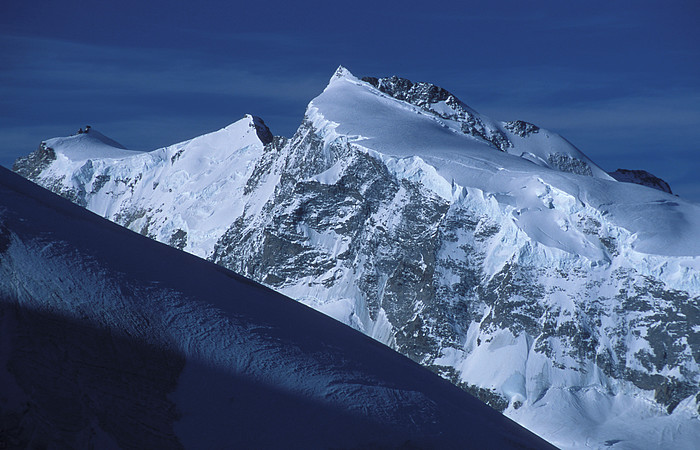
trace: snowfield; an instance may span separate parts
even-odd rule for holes
[[[549,448],[548,444],[467,394],[404,357],[353,330],[290,299],[213,264],[158,243],[113,224],[2,169],[0,173],[0,299],[2,380],[3,390],[0,405],[3,445],[87,448],[145,447],[152,448],[291,447],[317,448],[369,446],[451,448],[477,447]]]
[[[335,318],[424,365],[561,448],[694,448],[700,437],[700,206],[663,191],[664,183],[644,171],[623,179],[654,185],[659,189],[616,180],[560,135],[522,121],[501,122],[484,117],[440,87],[393,77],[359,79],[341,66],[322,93],[309,103],[303,122],[292,138],[274,137],[261,119],[250,115],[218,131],[151,152],[131,152],[95,132],[48,140],[35,152],[16,161],[16,172],[100,215],[154,239],[224,266]]]

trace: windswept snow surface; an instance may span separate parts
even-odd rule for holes
[[[123,229],[32,184],[0,168],[0,309],[3,394],[0,401],[3,446],[40,445],[78,447],[220,448],[233,446],[327,448],[418,446],[422,448],[548,448],[548,444],[480,402],[394,351],[335,321],[266,288],[215,265]]]
[[[558,236],[550,236],[544,227],[557,220],[544,209],[551,209],[548,197],[556,196],[566,203],[564,214],[589,206],[608,216],[611,222],[624,228],[636,237],[631,247],[643,253],[673,256],[700,256],[700,206],[683,201],[669,194],[627,183],[616,182],[601,169],[594,165],[596,176],[582,176],[549,169],[521,157],[497,151],[471,136],[460,133],[448,122],[415,106],[383,94],[355,77],[344,68],[340,68],[322,94],[310,103],[307,114],[316,129],[324,136],[332,135],[347,136],[349,141],[378,154],[399,177],[417,179],[448,200],[454,199],[455,186],[475,188],[499,196],[502,203],[508,203],[517,211],[536,211],[535,216],[520,226],[531,238],[548,246],[559,246],[572,253],[580,253],[581,247],[567,245],[566,241],[579,240],[565,232],[551,230]],[[523,155],[535,155],[543,161],[551,154],[564,154],[580,158],[580,151],[554,133],[542,129],[536,134],[523,138],[516,144],[517,152]]]
[[[263,145],[256,133],[256,117],[246,117],[220,130],[168,147],[149,152],[137,152],[115,148],[92,136],[101,136],[95,129],[86,134],[47,140],[45,145],[55,152],[55,159],[41,176],[50,187],[100,215],[124,224],[137,231],[202,257],[210,255],[217,240],[242,212],[242,205],[236,200],[242,197],[246,183],[252,174],[255,162],[262,156]],[[264,205],[266,198],[259,198],[257,202]],[[147,210],[156,212],[147,215]]]
[[[700,437],[700,206],[649,187],[617,182],[564,138],[524,121],[499,122],[478,114],[446,91],[427,83],[415,83],[396,77],[358,79],[341,66],[322,93],[310,102],[301,126],[292,138],[272,137],[261,119],[248,116],[224,129],[184,143],[119,159],[99,155],[98,146],[79,155],[56,140],[16,163],[17,172],[91,210],[133,230],[222,265],[331,316],[393,348],[462,387],[560,447],[694,448]]]
[[[45,142],[47,146],[52,148],[56,147],[61,149],[61,154],[74,161],[84,161],[90,159],[108,158],[113,159],[118,159],[130,157],[143,152],[125,149],[122,145],[93,129],[88,132],[74,135],[67,137],[61,137],[50,139]]]

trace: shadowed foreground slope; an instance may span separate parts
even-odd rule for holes
[[[371,339],[323,315],[218,266],[142,237],[76,206],[6,170],[0,168],[0,385],[0,433],[3,446],[138,447],[216,447],[233,445],[326,447],[397,446],[441,447],[546,448],[548,444],[439,377]]]
[[[534,432],[563,448],[605,447],[614,442],[616,448],[697,448],[700,432],[700,206],[671,195],[647,173],[635,172],[625,180],[658,188],[616,181],[620,174],[608,174],[562,136],[524,121],[500,122],[481,115],[446,90],[431,84],[398,78],[358,78],[340,66],[323,91],[309,103],[302,123],[292,138],[273,137],[262,119],[249,115],[217,131],[149,152],[126,150],[97,131],[49,139],[12,167],[20,174],[94,212],[139,233],[217,263],[322,312],[370,336],[446,378]]]

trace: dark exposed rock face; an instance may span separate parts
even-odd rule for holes
[[[682,372],[679,378],[659,374],[666,367],[691,367],[700,357],[700,345],[691,329],[699,321],[698,298],[669,288],[630,269],[594,276],[583,267],[565,273],[556,268],[557,261],[523,264],[514,256],[492,275],[485,270],[490,248],[496,246],[511,225],[485,213],[487,200],[468,195],[463,202],[448,203],[415,181],[396,179],[384,164],[342,138],[327,143],[308,119],[291,139],[275,138],[268,141],[243,189],[244,196],[253,196],[274,176],[280,177],[271,198],[253,213],[247,208],[217,241],[210,260],[291,295],[306,292],[328,292],[331,298],[351,297],[357,308],[342,319],[458,384],[501,410],[509,404],[502,392],[463,382],[456,370],[439,359],[446,349],[459,353],[490,345],[502,330],[524,338],[531,351],[551,359],[555,368],[585,373],[593,360],[608,377],[629,381],[641,389],[656,391],[656,399],[670,410],[695,391],[692,372]],[[74,183],[71,191],[54,179],[47,186],[81,205],[89,193],[100,191],[107,182],[117,182],[130,192],[140,184],[140,173],[113,179],[107,174],[95,174],[93,182]],[[399,78],[372,82],[404,99],[409,91],[413,103],[429,106],[432,100],[451,98],[448,92],[429,85],[414,85]],[[150,236],[151,209],[126,204],[113,220]],[[599,240],[613,258],[618,252],[616,238],[606,235],[600,217],[583,216],[578,219],[585,234]],[[27,174],[39,174],[51,161],[50,149],[41,149],[18,163],[18,169]],[[590,175],[590,168],[564,157],[548,162],[565,171]],[[648,349],[629,355],[624,339],[630,334],[649,341]],[[177,228],[165,241],[180,249],[186,247],[189,233]],[[567,311],[551,299],[563,290],[569,293],[575,306]],[[321,182],[314,177],[337,165],[337,179]],[[89,180],[95,168],[88,161],[74,179]],[[538,132],[526,123],[513,123],[512,129],[524,134]],[[603,317],[626,317],[612,329],[605,327]],[[465,343],[468,327],[476,327],[475,339]],[[529,252],[528,244],[520,243],[522,252]]]
[[[187,240],[187,232],[181,229],[176,229],[173,233],[168,243],[170,245],[181,250],[186,246]],[[147,233],[143,233],[141,234],[147,235]]]
[[[128,232],[4,170],[0,171],[0,234],[11,243],[0,255],[0,448],[284,448],[290,445],[308,448],[462,448],[464,441],[500,448],[554,448],[489,408],[382,345],[267,288],[210,263]],[[161,155],[165,168],[170,155]]]
[[[533,124],[523,121],[518,120],[514,121],[506,122],[504,126],[510,131],[515,134],[521,137],[526,137],[532,134],[539,133],[540,128]]]
[[[592,170],[588,164],[576,158],[563,154],[555,153],[550,155],[547,162],[551,167],[561,171],[580,175],[591,176],[593,175]]]
[[[687,317],[697,317],[697,300],[690,302],[686,294],[664,290],[662,282],[651,285],[633,270],[615,272],[610,280],[593,277],[582,268],[569,274],[547,266],[506,263],[493,277],[483,271],[488,252],[502,237],[503,225],[481,211],[479,201],[451,204],[422,188],[420,184],[395,179],[380,162],[341,140],[329,144],[329,153],[323,153],[324,142],[309,121],[305,123],[283,149],[260,160],[256,178],[279,170],[282,174],[280,184],[260,216],[242,215],[219,240],[211,260],[292,295],[302,282],[330,292],[347,282],[354,284],[353,293],[359,296],[372,322],[385,317],[391,327],[391,337],[376,335],[404,354],[448,378],[501,411],[509,404],[502,394],[460,381],[459,375],[439,361],[440,349],[462,351],[468,324],[478,324],[480,340],[472,345],[488,347],[500,330],[507,330],[515,336],[525,336],[532,350],[551,359],[558,369],[585,373],[594,360],[606,375],[631,382],[642,389],[654,389],[661,384],[672,386],[658,394],[656,400],[670,408],[694,392],[691,373],[686,373],[682,380],[651,374],[665,367],[688,365],[700,349],[700,342],[679,343],[691,324],[670,311],[684,310]],[[646,327],[655,341],[651,352],[639,351],[630,361],[624,342],[626,334]],[[582,217],[587,233],[598,238],[612,255],[617,251],[617,243],[603,233],[600,221],[592,217]],[[336,182],[328,184],[313,180],[313,176],[331,168],[335,163],[344,166]],[[577,306],[567,312],[550,299],[566,290]],[[342,246],[342,252],[318,244],[315,236],[330,236]],[[625,316],[622,328],[606,329],[602,317]],[[647,306],[665,297],[669,308],[648,316]],[[648,360],[649,373],[627,367]],[[614,299],[600,294],[604,287],[619,289]],[[665,323],[662,333],[656,335],[656,323]],[[601,338],[612,339],[613,346],[603,345]],[[371,334],[355,317],[357,327]],[[251,178],[251,193],[259,183]],[[586,288],[567,288],[582,283]]]
[[[665,181],[644,170],[638,170],[618,169],[615,171],[608,174],[618,181],[638,184],[656,189],[672,194],[670,185]]]
[[[264,145],[266,145],[272,142],[274,138],[273,134],[261,118],[256,116],[252,116],[253,121],[252,124],[256,131],[257,136]]]
[[[251,163],[236,203],[242,211],[217,238],[209,259],[315,307],[331,305],[336,318],[395,348],[500,410],[538,403],[555,387],[572,394],[593,384],[607,395],[617,395],[621,385],[647,392],[670,412],[684,399],[698,394],[697,382],[700,345],[696,328],[700,322],[698,290],[679,288],[625,258],[625,233],[606,219],[605,214],[574,201],[561,226],[575,226],[587,242],[601,251],[601,261],[541,246],[523,234],[513,222],[513,212],[481,190],[464,188],[459,198],[445,199],[424,186],[419,179],[394,176],[388,164],[347,139],[315,128],[313,117],[306,118],[292,139],[261,137],[266,146]],[[512,144],[498,129],[489,126],[450,93],[434,85],[393,77],[362,79],[385,94],[410,103],[447,120],[458,121],[463,132],[503,150]],[[526,375],[536,361],[545,361],[516,393],[502,389],[495,381],[470,379],[463,363],[485,364],[504,347],[517,348],[519,362],[504,358],[503,369]],[[123,203],[113,220],[149,236],[158,206]],[[590,165],[566,154],[554,153],[544,163],[559,171],[592,176]],[[525,138],[541,132],[538,126],[515,120],[504,125],[506,131]],[[193,233],[180,229],[159,239],[179,248],[185,248]],[[42,183],[77,202],[87,194],[66,192],[63,186],[42,179]],[[126,187],[140,185],[138,172],[122,178]],[[149,181],[151,191],[167,180]],[[166,164],[175,164],[179,152],[168,157]],[[100,191],[101,177],[88,186]],[[434,109],[442,101],[449,108]]]
[[[24,157],[18,158],[13,165],[12,170],[17,173],[28,179],[35,181],[42,172],[45,169],[57,158],[54,150],[47,146],[45,142],[42,142],[37,150]]]
[[[483,139],[503,152],[512,145],[506,136],[497,128],[486,126],[473,110],[463,103],[456,97],[446,90],[430,83],[422,82],[415,83],[409,80],[395,76],[385,78],[363,77],[362,80],[374,86],[382,92],[395,98],[413,104],[442,118],[460,122],[462,133]],[[444,102],[452,112],[447,112],[435,109],[434,104]]]
[[[422,107],[427,107],[432,104],[442,101],[446,101],[451,98],[457,100],[454,96],[446,90],[432,84],[423,82],[415,83],[407,79],[402,78],[395,76],[386,78],[364,77],[361,80],[367,82],[376,87],[381,91],[388,94],[393,97]]]

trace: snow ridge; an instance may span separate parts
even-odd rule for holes
[[[37,152],[17,162],[18,172],[112,220],[151,237],[223,265],[317,309],[394,348],[480,398],[561,447],[606,446],[608,441],[633,448],[692,445],[700,436],[698,413],[700,285],[700,206],[648,187],[615,181],[564,138],[526,122],[497,122],[478,114],[444,89],[395,77],[360,80],[340,66],[323,92],[310,103],[296,135],[263,143],[250,116],[221,130],[181,144],[121,159],[72,160],[58,147]]]
[[[37,187],[4,169],[0,169],[0,316],[2,343],[0,355],[2,442],[21,448],[38,444],[77,448],[119,448],[284,447],[292,443],[308,448],[396,447],[409,444],[421,447],[462,448],[467,440],[486,447],[551,448],[548,444],[411,361],[339,323],[232,272],[132,233]]]

